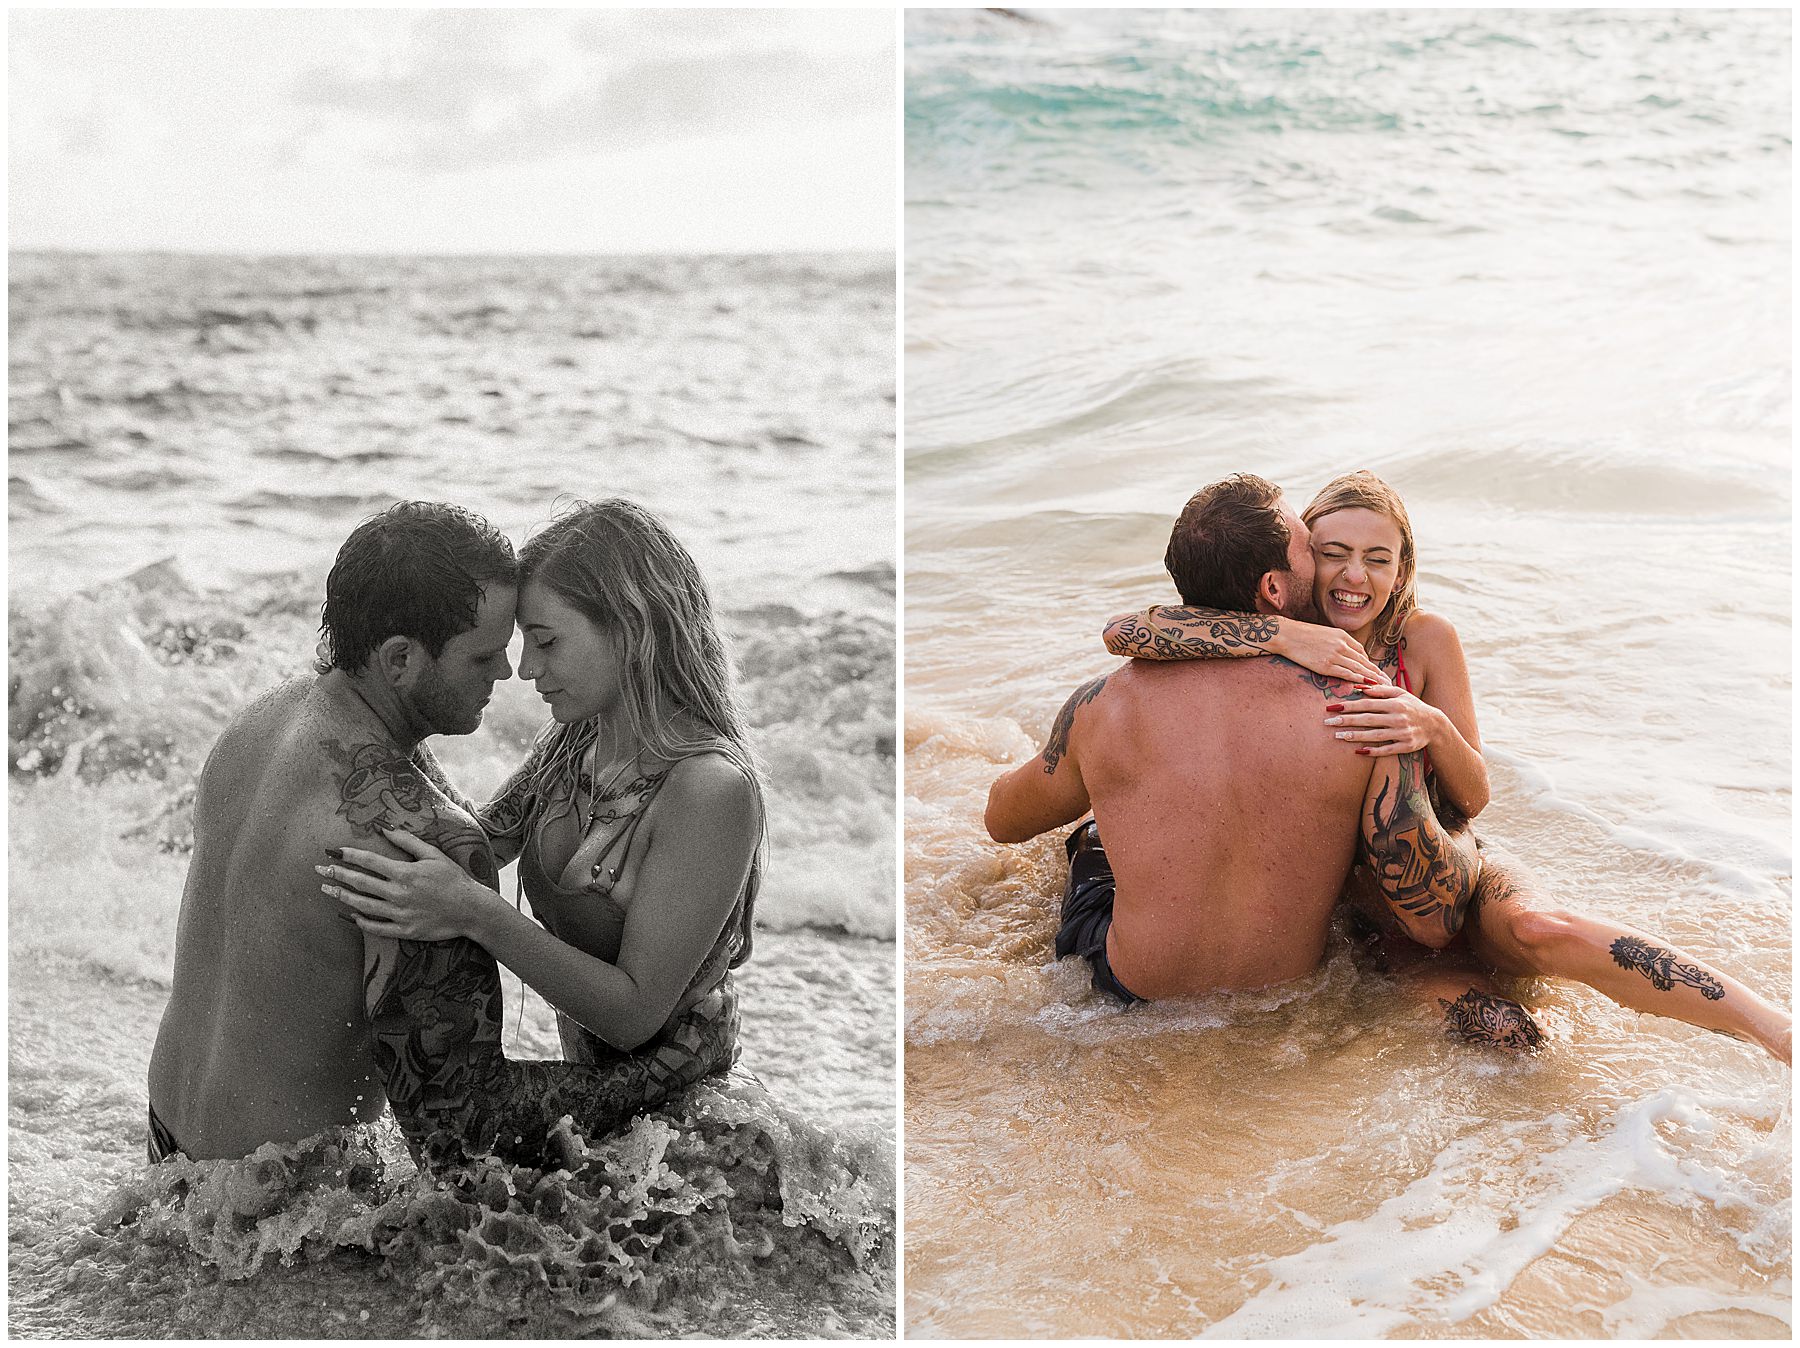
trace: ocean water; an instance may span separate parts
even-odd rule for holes
[[[1175,597],[1159,563],[1174,514],[1193,489],[1235,470],[1270,476],[1302,506],[1330,476],[1367,466],[1404,493],[1419,542],[1421,604],[1453,620],[1466,650],[1496,793],[1479,827],[1531,867],[1550,900],[1666,935],[1785,1004],[1791,997],[1789,18],[1784,12],[1171,11],[910,12],[906,43],[904,920],[905,924],[906,1324],[914,1336],[1790,1337],[1791,1073],[1759,1051],[1549,980],[1523,990],[1551,1041],[1541,1054],[1506,1059],[1442,1040],[1435,1017],[1335,947],[1319,971],[1279,988],[1117,1013],[1051,953],[1063,867],[1058,837],[998,847],[980,826],[987,786],[1036,751],[1069,689],[1110,665],[1097,636],[1108,615]]]
[[[13,255],[9,437],[10,1331],[21,1336],[891,1335],[894,1318],[894,303],[891,259],[876,257],[556,259],[219,258]],[[448,499],[481,512],[519,543],[566,497],[628,495],[658,512],[693,551],[715,594],[769,784],[771,848],[756,957],[743,973],[744,1063],[729,1083],[594,1145],[580,1175],[492,1172],[460,1192],[418,1181],[390,1122],[340,1152],[275,1147],[244,1162],[148,1168],[141,1161],[145,1070],[169,981],[196,772],[232,712],[312,659],[325,571],[355,523],[398,498]],[[473,796],[499,785],[544,719],[529,684],[501,683],[478,734],[434,741],[451,776]],[[548,1008],[508,979],[509,1053],[560,1056]]]

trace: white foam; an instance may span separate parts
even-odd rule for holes
[[[1442,1149],[1427,1172],[1366,1216],[1336,1223],[1309,1247],[1262,1265],[1271,1280],[1233,1313],[1207,1327],[1202,1338],[1378,1336],[1408,1325],[1458,1325],[1496,1303],[1528,1265],[1552,1249],[1578,1218],[1625,1189],[1640,1190],[1681,1206],[1701,1200],[1717,1207],[1754,1205],[1735,1174],[1676,1151],[1655,1131],[1658,1123],[1675,1122],[1706,1133],[1714,1126],[1713,1109],[1756,1110],[1758,1105],[1702,1098],[1684,1089],[1668,1088],[1622,1106],[1598,1129],[1586,1129],[1562,1116],[1457,1138]],[[1533,1153],[1545,1128],[1567,1138],[1550,1150]],[[1525,1159],[1516,1174],[1503,1174],[1508,1149]]]

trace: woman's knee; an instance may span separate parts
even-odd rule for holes
[[[1566,912],[1509,906],[1497,913],[1506,941],[1534,964],[1541,965],[1574,948],[1580,941],[1579,920]]]

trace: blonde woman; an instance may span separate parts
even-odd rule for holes
[[[516,858],[534,922],[431,845],[406,832],[384,831],[412,859],[401,862],[346,848],[327,886],[368,934],[429,943],[467,937],[506,965],[556,1009],[565,1056],[614,1083],[617,1123],[707,1075],[724,1072],[736,1058],[738,1018],[730,971],[748,959],[764,832],[763,798],[706,589],[690,555],[656,518],[627,500],[576,504],[520,550],[517,620],[525,641],[519,675],[534,682],[552,717],[530,755],[492,802],[476,811],[499,866]]]
[[[1488,803],[1490,791],[1466,664],[1455,629],[1445,618],[1416,608],[1416,545],[1399,493],[1366,470],[1327,483],[1303,513],[1315,564],[1314,598],[1324,626],[1278,617],[1169,606],[1113,619],[1105,641],[1114,654],[1151,660],[1279,655],[1327,677],[1362,683],[1359,693],[1327,706],[1325,726],[1361,754],[1379,756],[1423,752],[1435,811],[1448,831],[1461,833]],[[1555,976],[1586,984],[1632,1010],[1671,1017],[1755,1043],[1784,1062],[1791,1060],[1791,1016],[1705,962],[1639,930],[1555,908],[1543,899],[1523,866],[1484,846],[1480,879],[1459,943],[1495,973],[1515,977]],[[1452,1030],[1490,1033],[1482,1018],[1505,1023],[1513,1046],[1534,1044],[1539,1034],[1529,1020],[1509,1015],[1483,993],[1444,1003]],[[1346,895],[1355,903],[1370,878],[1360,872],[1352,874]],[[1368,682],[1367,660],[1377,665],[1387,682]],[[1358,911],[1374,914],[1380,906],[1357,903]]]

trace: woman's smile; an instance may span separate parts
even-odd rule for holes
[[[1370,626],[1386,605],[1395,588],[1401,545],[1399,528],[1386,516],[1366,508],[1349,508],[1321,516],[1313,522],[1311,543],[1315,560],[1315,599],[1329,624],[1355,634]]]

